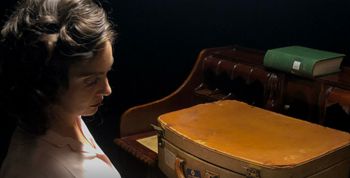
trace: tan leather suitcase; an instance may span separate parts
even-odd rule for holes
[[[250,177],[259,178],[348,178],[350,170],[350,134],[276,113],[233,100],[227,100],[197,105],[189,108],[164,114],[157,118],[163,132],[158,137],[158,148],[159,168],[169,177],[186,177],[190,178],[199,177],[223,178],[228,177],[237,178]]]

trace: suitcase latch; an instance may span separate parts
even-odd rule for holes
[[[163,147],[164,145],[163,139],[161,138],[164,138],[164,132],[162,128],[153,124],[150,125],[153,127],[153,128],[157,133],[158,146]]]
[[[247,168],[246,171],[247,171],[246,176],[246,178],[261,178],[260,175],[260,171],[258,169],[252,168]]]

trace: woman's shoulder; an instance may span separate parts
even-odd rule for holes
[[[57,178],[68,177],[66,178],[74,177],[67,168],[52,156],[46,153],[40,155],[37,153],[29,153],[27,154],[19,153],[19,156],[13,156],[13,154],[8,154],[1,168],[0,177],[5,178],[45,178],[49,177],[52,178]]]
[[[66,169],[65,165],[60,162],[55,155],[51,146],[38,137],[28,134],[17,128],[12,138],[9,150],[1,168],[0,177],[4,178],[17,177],[26,178],[30,178],[53,177],[51,178],[60,177],[73,177],[70,173],[68,169]]]

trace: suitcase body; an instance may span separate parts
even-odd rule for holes
[[[223,177],[241,178],[245,177],[278,178],[334,178],[348,178],[350,170],[350,134],[286,116],[251,106],[241,102],[229,100],[197,105],[189,108],[164,114],[159,117],[158,121],[163,131],[159,136],[158,163],[161,170],[169,177]]]

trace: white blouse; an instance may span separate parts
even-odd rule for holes
[[[120,178],[121,176],[108,158],[97,144],[82,119],[80,121],[81,128],[84,135],[91,144],[83,144],[71,138],[62,136],[52,130],[48,130],[46,134],[38,137],[31,135],[19,128],[17,128],[13,135],[7,156],[4,161],[0,173],[0,177],[3,178]]]

